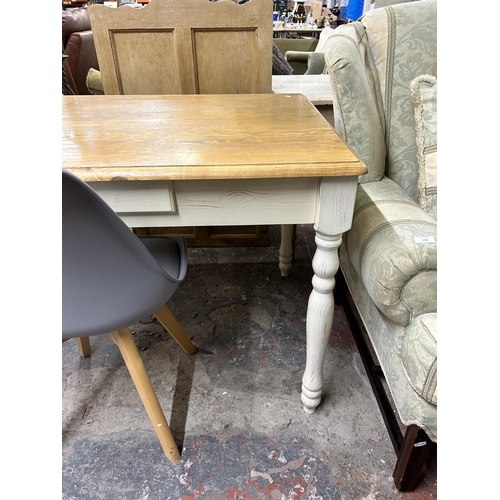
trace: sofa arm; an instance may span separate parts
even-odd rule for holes
[[[437,313],[430,313],[418,316],[410,323],[403,336],[400,356],[405,374],[416,393],[432,404],[437,405]]]
[[[90,93],[86,85],[87,74],[90,68],[99,69],[99,65],[94,42],[92,31],[88,30],[86,31],[76,32],[71,35],[65,49],[65,53],[68,57],[67,61],[69,73],[67,76],[69,83],[75,93],[81,95],[88,95]]]
[[[307,63],[309,55],[313,52],[305,51],[288,51],[285,53],[285,57],[289,63],[292,62],[298,62]]]
[[[414,202],[398,184],[385,176],[382,180],[363,184],[358,187],[352,227],[345,237],[346,250],[352,263],[372,300],[379,310],[398,325],[406,326],[418,315],[437,311],[437,221]]]
[[[309,54],[307,65],[308,63],[308,68],[305,74],[308,75],[316,74],[320,74],[324,73],[325,67],[325,58],[324,53],[318,52],[313,52]]]

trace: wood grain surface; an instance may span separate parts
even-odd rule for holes
[[[62,104],[62,166],[87,181],[134,180],[169,180],[279,178],[338,176],[352,176],[364,174],[367,169],[305,96],[298,94],[269,94],[217,95],[124,96],[64,96]]]

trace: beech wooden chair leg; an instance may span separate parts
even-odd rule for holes
[[[131,333],[129,329],[125,328],[108,334],[109,338],[118,346],[133,380],[158,438],[167,457],[174,464],[180,460],[181,456],[176,444],[146,370]]]
[[[432,442],[424,430],[416,425],[410,425],[407,429],[405,434],[393,475],[395,485],[399,491],[413,491],[417,484],[423,466],[430,450]]]
[[[90,344],[89,337],[80,337],[78,338],[77,339],[79,348],[81,356],[85,358],[86,357],[88,357],[91,353],[91,349]]]
[[[177,342],[187,354],[192,355],[198,351],[187,335],[184,330],[166,304],[159,309],[159,310],[154,313],[155,316],[169,333]]]

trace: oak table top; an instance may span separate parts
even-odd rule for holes
[[[219,179],[282,178],[354,176],[365,174],[366,168],[303,94],[204,95],[125,96],[117,95],[95,96],[64,96],[62,102],[62,167],[74,173],[86,182],[120,180],[186,180]]]

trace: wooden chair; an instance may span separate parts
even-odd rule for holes
[[[228,1],[211,2],[207,0],[156,0],[141,9],[133,9],[125,6],[114,10],[98,4],[90,6],[89,13],[105,94],[138,95],[171,94],[272,93],[272,3],[268,0],[251,0],[241,5]]]

